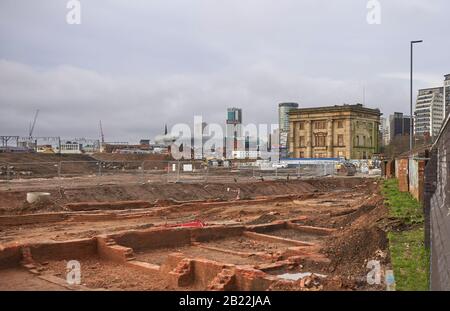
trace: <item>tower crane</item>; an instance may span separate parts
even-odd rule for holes
[[[37,111],[36,109],[36,112],[34,116],[33,122],[31,124],[30,122],[29,131],[29,138],[32,138],[33,136],[33,134],[35,126],[39,112],[39,108]]]

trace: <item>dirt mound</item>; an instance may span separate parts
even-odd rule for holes
[[[334,272],[347,273],[364,275],[366,270],[365,263],[373,259],[377,259],[379,251],[385,252],[387,248],[388,244],[386,233],[376,226],[373,226],[368,228],[351,228],[332,238],[327,241],[327,246],[323,251],[332,261],[331,266],[333,270],[341,270],[339,271],[331,271]]]
[[[353,178],[323,178],[306,180],[304,181],[308,183],[315,187],[321,191],[328,191],[344,189],[353,189],[358,192],[363,189],[367,192],[378,192],[378,182],[374,179],[368,179],[355,177]]]
[[[269,223],[277,220],[277,217],[273,214],[268,213],[260,216],[258,218],[247,223],[247,225],[256,225]]]
[[[7,174],[6,163],[9,163],[9,178],[15,179],[18,178],[52,178],[58,176],[58,172],[62,175],[89,175],[97,172],[98,166],[95,159],[87,155],[82,154],[78,155],[74,154],[65,154],[61,155],[53,154],[25,153],[22,154],[0,153],[0,179],[7,179]]]
[[[352,213],[342,216],[340,216],[340,220],[336,222],[336,226],[342,227],[344,226],[352,223],[357,219],[367,214],[376,208],[376,206],[374,205],[362,205],[358,210]]]
[[[116,172],[120,170],[136,170],[144,164],[144,169],[148,170],[155,169],[162,170],[167,168],[167,164],[171,157],[164,155],[142,154],[111,154],[101,153],[92,155],[82,154],[64,154],[60,155],[56,154],[26,153],[17,154],[11,153],[0,153],[0,179],[6,179],[7,174],[6,163],[9,163],[9,178],[50,178],[58,176],[58,172],[62,175],[67,177],[84,175],[97,174],[99,170],[99,166],[98,161],[103,161],[102,170],[105,174],[110,171]],[[62,162],[60,167],[57,166]]]
[[[153,204],[154,206],[159,207],[163,206],[167,206],[179,204],[181,203],[177,201],[169,198],[170,199],[157,199]]]
[[[56,202],[49,200],[40,200],[31,204],[25,201],[22,204],[18,209],[14,210],[14,214],[29,214],[39,212],[58,212],[65,211],[64,207]],[[3,214],[10,214],[10,211],[5,209],[1,209],[0,211],[0,215]]]
[[[0,153],[0,162],[15,163],[29,163],[48,162],[71,161],[95,161],[95,159],[88,155],[84,154],[53,154],[31,153]]]
[[[383,203],[383,199],[379,193],[379,188],[364,201],[357,211],[344,216],[335,217],[336,224],[345,228],[328,239],[326,245],[322,250],[332,261],[329,270],[335,273],[340,273],[344,276],[351,275],[360,275],[362,280],[356,280],[356,286],[362,286],[366,285],[364,279],[367,274],[368,270],[366,266],[368,261],[373,260],[379,260],[382,265],[389,263],[388,241],[386,232],[383,229],[383,222],[388,218],[388,211]]]
[[[167,155],[155,154],[123,154],[97,153],[92,155],[93,158],[97,160],[104,161],[120,162],[121,161],[170,161],[171,157]]]
[[[302,181],[268,181],[264,182],[248,183],[237,184],[233,183],[211,184],[194,183],[190,184],[164,184],[156,183],[140,185],[107,185],[94,187],[76,188],[68,188],[61,190],[64,194],[63,198],[56,189],[50,190],[44,188],[36,190],[52,193],[52,197],[61,198],[61,203],[97,202],[131,201],[138,200],[142,200],[150,202],[155,202],[155,205],[162,206],[178,202],[193,201],[224,201],[235,200],[237,195],[237,191],[240,191],[241,199],[251,199],[263,196],[286,195],[296,195],[313,192],[316,190],[313,186]],[[9,210],[13,213],[15,209],[21,208],[23,202],[26,197],[27,190],[18,190],[16,191],[3,191],[0,196],[0,207]]]

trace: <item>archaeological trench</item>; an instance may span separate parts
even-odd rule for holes
[[[216,183],[112,185],[102,185],[86,187],[42,187],[11,189],[4,187],[0,190],[0,290],[216,290],[248,291],[283,290],[311,291],[322,290],[383,290],[380,286],[369,285],[366,280],[368,260],[379,260],[385,266],[390,266],[385,229],[388,223],[377,178],[324,178],[319,179],[280,181],[262,181],[239,183]],[[70,265],[75,259],[79,264],[81,280],[78,284],[68,281]],[[24,201],[29,190],[47,191],[50,195],[31,204]]]

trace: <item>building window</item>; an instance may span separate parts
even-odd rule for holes
[[[337,136],[338,140],[337,138],[338,142],[338,146],[340,147],[343,147],[344,145],[344,135],[341,134]]]
[[[305,158],[305,153],[304,152],[300,152],[299,154],[299,158]]]
[[[343,125],[343,121],[338,121],[337,126],[337,128],[343,128],[344,126]]]
[[[363,136],[363,147],[366,147],[366,136]]]
[[[306,145],[305,140],[305,136],[300,136],[299,139],[299,146],[301,147],[305,147]]]
[[[322,135],[316,135],[315,138],[315,146],[318,147],[325,147],[326,145],[326,141],[325,139],[326,137]]]
[[[304,130],[305,126],[305,122],[301,121],[303,122],[299,122],[299,130]]]
[[[326,122],[324,121],[315,121],[314,124],[314,128],[317,129],[325,129],[326,127]]]

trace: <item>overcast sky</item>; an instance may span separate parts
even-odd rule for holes
[[[366,18],[368,12],[366,0],[100,0],[81,0],[81,25],[71,25],[66,22],[67,0],[0,0],[0,135],[25,135],[36,109],[41,109],[34,135],[99,138],[98,122],[101,118],[107,141],[122,140],[135,142],[142,138],[152,138],[163,131],[164,124],[172,125],[181,122],[192,124],[194,115],[202,115],[206,122],[224,123],[227,107],[242,107],[244,123],[277,123],[277,103],[293,100],[306,107],[362,102],[364,86],[366,90],[365,102],[367,106],[380,109],[386,115],[398,111],[407,113],[409,109],[409,41],[423,39],[424,43],[415,48],[416,88],[441,86],[444,74],[450,73],[450,0],[381,0],[381,25],[368,25]]]

